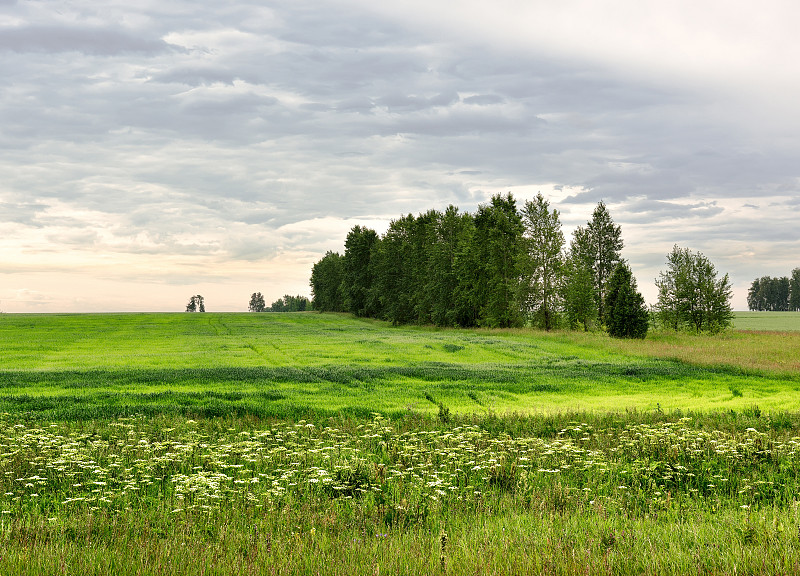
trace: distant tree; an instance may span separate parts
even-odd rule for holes
[[[792,272],[790,283],[789,311],[800,311],[800,268],[795,268]]]
[[[614,337],[621,338],[643,338],[647,335],[649,320],[649,313],[642,296],[637,289],[636,282],[629,267],[623,262],[619,262],[614,270],[609,280],[605,304],[605,309],[607,313],[606,326],[609,334]]]
[[[752,282],[748,292],[747,299],[749,311],[759,311],[764,310],[765,303],[763,301],[763,297],[761,287],[761,279],[757,278]]]
[[[800,272],[796,268],[792,273],[792,278],[784,277],[776,278],[765,276],[754,280],[749,288],[747,300],[749,309],[757,311],[781,311],[796,310],[800,304]]]
[[[343,312],[345,309],[343,293],[343,270],[342,257],[336,252],[328,251],[322,259],[313,265],[310,283],[314,309],[323,312]]]
[[[186,312],[205,312],[204,300],[203,296],[199,295],[193,295],[190,300],[186,307]]]
[[[284,295],[284,297],[280,298],[272,303],[272,305],[265,311],[272,312],[302,312],[311,309],[311,303],[309,299],[304,296],[300,296]]]
[[[520,284],[520,299],[523,312],[531,321],[533,325],[549,330],[556,327],[558,312],[561,307],[561,301],[564,267],[564,259],[563,250],[565,242],[558,211],[549,209],[549,202],[539,193],[534,201],[526,201],[522,211],[522,218],[524,225],[523,254],[520,260],[521,279]]]
[[[249,304],[249,308],[248,308],[250,312],[263,312],[266,310],[266,306],[265,301],[263,296],[260,292],[252,293]]]
[[[661,325],[674,329],[689,328],[699,333],[705,331],[716,332],[731,326],[733,314],[730,304],[732,290],[728,275],[718,278],[716,268],[702,253],[680,248],[676,244],[667,258],[667,270],[661,272],[655,283],[659,290],[658,302],[655,307],[656,315]]]
[[[342,263],[343,271],[343,290],[346,311],[347,310],[358,316],[374,316],[377,312],[376,302],[372,299],[372,279],[370,267],[370,260],[373,247],[378,240],[377,233],[371,229],[356,224],[348,234],[345,243],[345,252]]]

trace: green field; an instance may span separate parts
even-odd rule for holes
[[[713,337],[654,332],[645,341],[619,341],[600,334],[397,327],[343,315],[304,314],[184,314],[0,315],[0,574],[733,574],[788,574],[800,571],[800,332],[731,331]]]
[[[800,381],[796,373],[742,373],[752,364],[704,367],[682,361],[655,358],[652,349],[624,350],[606,336],[567,333],[548,335],[527,331],[482,331],[394,328],[382,323],[336,315],[304,314],[126,314],[122,315],[0,316],[0,410],[60,420],[163,413],[214,416],[301,417],[305,412],[366,415],[377,411],[394,417],[405,412],[436,413],[439,402],[455,413],[542,413],[602,410],[740,410],[757,404],[764,410],[796,408]],[[678,344],[691,351],[710,340],[724,347],[736,345],[729,337],[684,337]],[[677,345],[672,335],[638,344],[672,351]],[[798,350],[796,340],[780,344],[788,353]]]
[[[780,332],[793,331],[800,331],[800,312],[736,312],[734,319],[734,328],[738,330],[769,331],[776,331]]]

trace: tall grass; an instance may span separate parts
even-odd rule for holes
[[[565,416],[471,419],[455,416],[449,425],[433,418],[393,421],[382,418],[267,423],[240,419],[127,418],[107,422],[19,424],[6,416],[1,427],[0,573],[31,574],[65,571],[92,574],[221,574],[390,573],[433,574],[516,573],[725,574],[737,569],[756,574],[791,572],[800,562],[797,501],[800,416],[777,424],[763,414],[726,415],[723,427],[710,417],[630,414]]]

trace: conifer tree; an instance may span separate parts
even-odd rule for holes
[[[636,282],[629,267],[624,262],[620,262],[614,270],[609,280],[605,303],[607,332],[612,336],[619,338],[645,338],[648,330],[649,314],[642,295],[638,292]]]

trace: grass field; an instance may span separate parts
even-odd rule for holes
[[[800,312],[736,312],[734,320],[734,328],[738,330],[767,331],[785,332],[790,331],[800,331]]]
[[[787,574],[800,572],[800,332],[734,331],[712,337],[655,333],[642,342],[617,341],[598,334],[402,328],[336,314],[121,314],[117,315],[0,315],[0,573],[5,574],[733,574]]]

